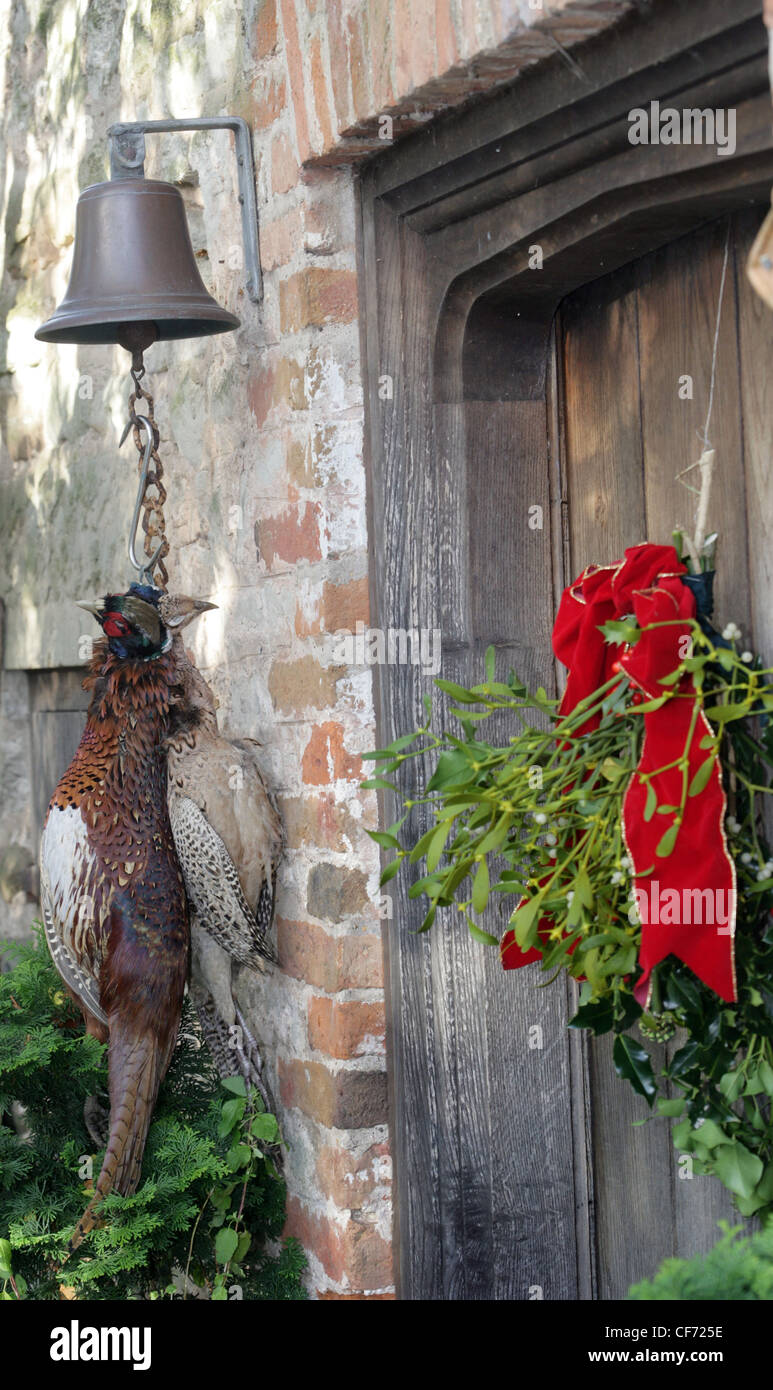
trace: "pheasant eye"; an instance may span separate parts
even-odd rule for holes
[[[114,637],[120,637],[129,635],[131,631],[131,626],[124,618],[121,614],[114,612],[108,612],[105,616],[102,624],[104,632],[109,636]]]

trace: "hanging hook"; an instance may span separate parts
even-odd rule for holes
[[[136,556],[136,534],[147,486],[150,461],[154,445],[154,436],[152,424],[145,416],[138,414],[135,420],[129,421],[121,438],[119,446],[124,442],[133,424],[144,427],[146,436],[139,485],[132,519],[128,545],[128,555],[131,564],[138,573],[139,582],[153,587],[153,572],[163,549],[163,539],[159,544],[154,553],[144,564]]]

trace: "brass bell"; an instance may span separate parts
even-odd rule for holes
[[[183,200],[178,189],[169,183],[135,178],[121,178],[93,185],[83,191],[77,203],[75,239],[70,280],[64,299],[49,320],[37,330],[35,337],[47,343],[119,343],[132,352],[159,339],[186,338],[215,334],[239,328],[240,320],[222,307],[208,293],[200,277],[192,247]]]

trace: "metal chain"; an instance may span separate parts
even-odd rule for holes
[[[153,581],[156,587],[166,591],[168,583],[168,574],[164,561],[170,549],[165,530],[164,505],[168,497],[163,484],[163,465],[158,452],[160,435],[155,422],[153,396],[140,384],[145,374],[142,352],[133,353],[131,373],[135,388],[129,398],[129,418],[133,428],[133,439],[139,455],[138,469],[142,473],[145,450],[142,432],[135,407],[138,401],[142,402],[141,414],[149,419],[153,433],[151,456],[152,465],[148,472],[147,481],[142,503],[142,527],[145,535],[144,552],[150,558],[154,551],[154,538],[158,537],[162,545],[156,562],[157,574]]]

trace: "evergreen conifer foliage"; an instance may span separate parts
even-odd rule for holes
[[[134,1197],[108,1196],[101,1209],[101,1223],[72,1255],[67,1245],[102,1159],[84,1123],[84,1101],[98,1094],[107,1105],[107,1048],[82,1032],[82,1022],[62,987],[41,934],[35,945],[9,948],[14,966],[0,981],[0,1297],[58,1300],[62,1297],[93,1300],[177,1298],[199,1295],[216,1299],[295,1300],[307,1298],[301,1277],[306,1261],[297,1241],[279,1241],[285,1213],[285,1185],[265,1149],[279,1136],[275,1118],[262,1111],[260,1101],[246,1095],[240,1076],[221,1082],[186,1000],[178,1046],[159,1096],[143,1162],[143,1180]]]

